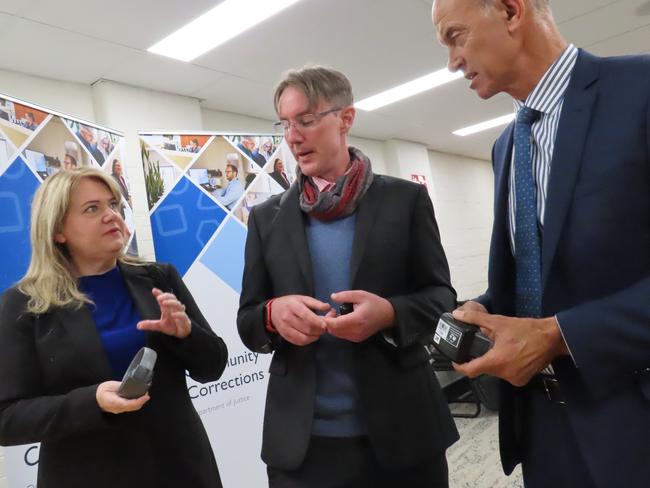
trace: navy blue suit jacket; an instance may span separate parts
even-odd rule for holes
[[[567,409],[572,430],[593,478],[603,486],[644,486],[650,479],[650,353],[650,56],[599,58],[581,50],[564,100],[549,177],[542,246],[543,317],[556,315],[575,362],[566,356],[552,363],[568,402]],[[514,316],[515,268],[509,241],[507,207],[513,128],[510,124],[492,148],[495,179],[494,222],[490,253],[488,292],[478,299],[492,313]],[[521,429],[517,389],[504,383],[500,421],[501,456],[505,471],[509,474],[521,458],[518,446]]]

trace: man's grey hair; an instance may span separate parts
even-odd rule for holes
[[[328,67],[318,66],[307,66],[300,69],[287,71],[275,90],[274,99],[274,105],[277,113],[280,98],[285,89],[293,87],[304,93],[308,100],[310,110],[315,108],[320,101],[330,102],[336,106],[343,107],[351,105],[354,103],[351,85],[347,77],[341,72]]]

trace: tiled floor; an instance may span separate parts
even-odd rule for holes
[[[450,488],[521,488],[523,484],[520,467],[509,477],[505,476],[501,467],[498,448],[498,423],[497,414],[484,409],[481,415],[475,419],[455,419],[461,436],[460,440],[447,451],[447,456],[450,474]]]
[[[455,419],[462,438],[448,450],[447,455],[450,473],[450,488],[521,488],[523,484],[519,467],[510,477],[506,477],[502,472],[499,459],[497,432],[497,414],[484,411],[479,418],[473,419]],[[4,477],[3,456],[0,454],[0,488],[7,488],[7,483]]]

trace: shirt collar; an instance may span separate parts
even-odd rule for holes
[[[317,176],[313,176],[312,179],[313,181],[316,185],[320,193],[324,191],[329,187],[335,183],[327,180]]]
[[[569,84],[579,51],[573,44],[570,44],[552,64],[543,76],[524,102],[514,99],[515,110],[518,111],[523,105],[548,115],[554,112],[558,107],[564,96]]]

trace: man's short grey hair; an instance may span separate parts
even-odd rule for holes
[[[336,106],[343,107],[351,105],[354,103],[351,85],[347,77],[341,72],[331,68],[320,66],[307,66],[300,69],[287,71],[275,90],[274,99],[274,105],[277,113],[280,98],[285,89],[293,87],[304,93],[308,100],[310,110],[315,108],[320,101],[329,102]]]

